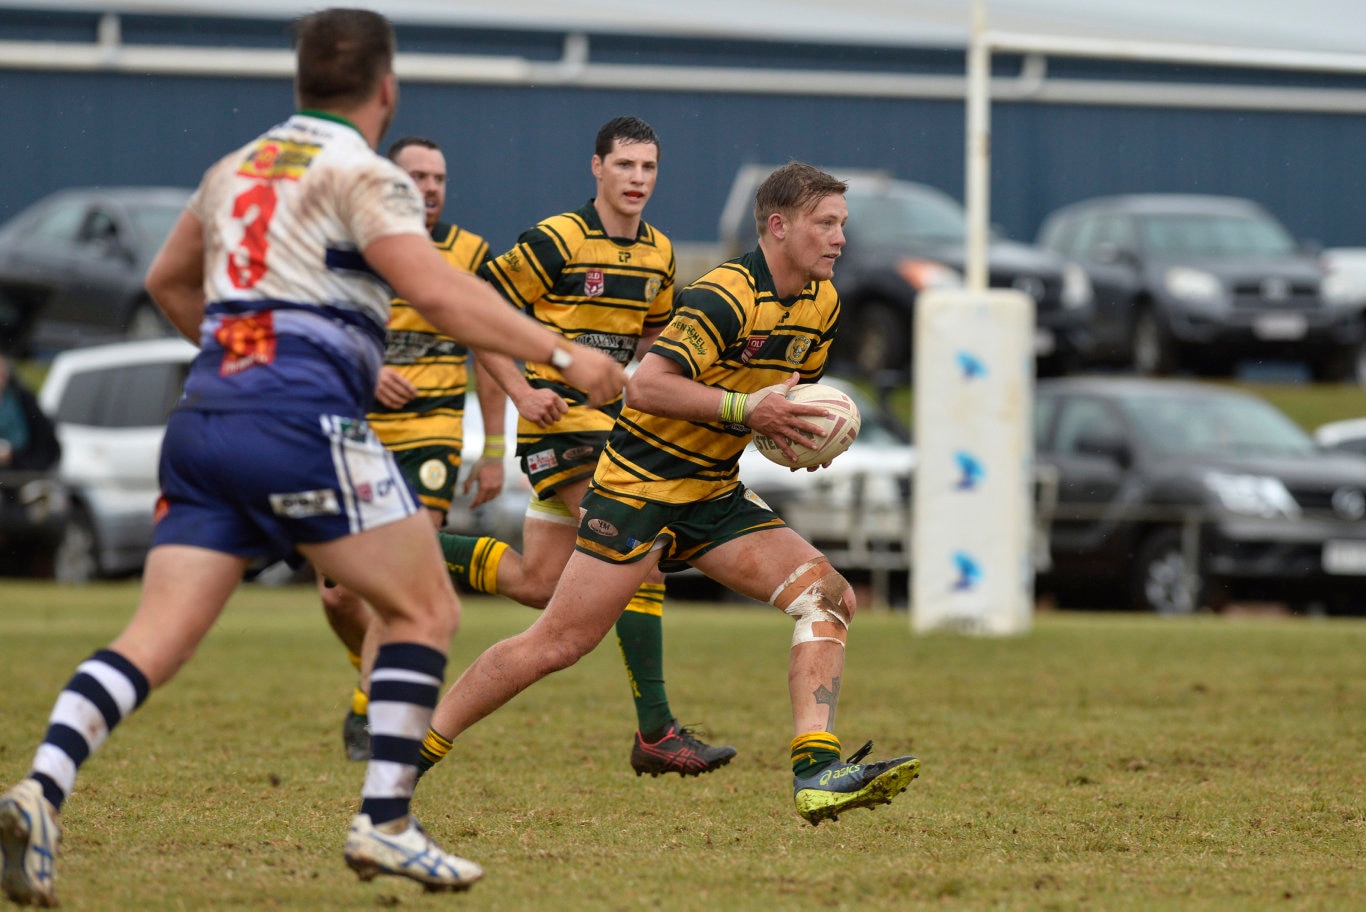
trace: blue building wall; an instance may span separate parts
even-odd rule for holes
[[[613,115],[632,112],[652,122],[664,140],[661,180],[647,217],[678,241],[711,242],[732,176],[741,164],[802,159],[834,167],[882,168],[938,187],[961,199],[964,185],[964,105],[958,101],[786,96],[540,87],[409,84],[403,85],[399,115],[386,140],[408,133],[428,134],[443,144],[452,171],[448,216],[487,236],[495,250],[510,245],[520,230],[545,215],[577,206],[594,191],[588,164],[597,127]],[[1190,191],[1253,197],[1281,216],[1295,234],[1331,245],[1366,244],[1366,196],[1358,150],[1366,147],[1366,117],[1329,114],[997,103],[993,106],[992,219],[1009,236],[1031,239],[1044,215],[1061,204],[1103,192]],[[0,69],[0,220],[57,188],[88,184],[194,184],[213,158],[246,141],[293,110],[288,80],[145,76]],[[756,44],[664,42],[657,49],[595,39],[595,54],[656,60],[668,47],[670,63],[755,64]],[[453,32],[443,41],[427,32],[420,49],[474,51],[482,47],[547,60],[558,48],[551,35]],[[962,54],[883,52],[882,69],[961,72]],[[202,20],[188,37],[183,29],[124,26],[124,40],[208,41]],[[59,23],[67,40],[79,40],[84,20],[69,18],[34,24],[23,37],[37,37]],[[279,44],[279,24],[260,34],[235,23],[234,43]],[[813,55],[789,47],[758,62],[788,65]],[[1303,74],[1286,74],[1285,80],[1302,84]]]

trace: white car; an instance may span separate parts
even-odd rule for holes
[[[54,561],[54,575],[59,582],[80,583],[103,577],[136,573],[141,569],[151,542],[153,513],[158,495],[157,466],[167,418],[180,396],[188,366],[198,349],[183,339],[165,338],[66,350],[55,356],[39,393],[39,404],[53,420],[63,449],[57,475],[71,488],[72,510]]]
[[[1366,456],[1366,418],[1357,418],[1335,421],[1324,424],[1315,429],[1312,434],[1315,441],[1323,448],[1341,451],[1361,456]]]

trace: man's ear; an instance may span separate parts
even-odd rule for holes
[[[786,234],[787,222],[781,213],[775,212],[768,215],[767,224],[769,234],[777,240],[783,240]]]

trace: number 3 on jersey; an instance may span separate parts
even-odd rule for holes
[[[253,288],[267,272],[266,256],[268,249],[268,228],[275,211],[277,199],[274,185],[265,182],[255,184],[234,199],[232,215],[243,224],[243,233],[239,245],[230,252],[227,264],[228,276],[234,287],[241,289]]]

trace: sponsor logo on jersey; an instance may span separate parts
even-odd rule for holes
[[[440,488],[445,484],[448,474],[446,466],[441,460],[431,459],[422,463],[419,469],[419,479],[424,487],[435,490]]]
[[[219,369],[220,376],[232,376],[258,365],[270,364],[275,360],[276,336],[273,325],[273,312],[238,316],[224,315],[213,333],[215,341],[224,348],[224,354]]]
[[[389,211],[397,215],[406,216],[414,215],[423,216],[425,211],[423,201],[413,185],[407,182],[395,180],[390,183],[381,201],[382,205]]]
[[[610,522],[604,519],[598,518],[594,518],[587,521],[587,526],[590,530],[603,537],[616,537],[619,533],[618,529]]]
[[[708,350],[708,344],[704,335],[696,325],[688,320],[680,317],[674,320],[670,328],[677,333],[681,341],[694,351],[699,356],[705,355]]]
[[[553,450],[549,449],[527,455],[527,465],[529,473],[539,473],[557,467],[558,461]]]
[[[786,354],[787,360],[791,363],[798,364],[802,362],[810,348],[812,340],[808,337],[803,336],[794,339],[789,343]]]
[[[753,357],[759,353],[768,338],[768,333],[752,335],[747,338],[744,349],[741,355],[741,362],[748,364]]]
[[[269,139],[263,139],[254,146],[238,170],[238,175],[263,180],[299,180],[321,149],[321,145]]]
[[[341,513],[339,502],[336,492],[331,489],[271,494],[269,500],[274,513],[289,518],[302,518],[325,515],[337,515]]]
[[[605,289],[605,275],[603,271],[599,269],[589,269],[585,271],[584,294],[587,297],[594,297],[602,295]]]
[[[651,277],[646,282],[644,292],[644,301],[648,303],[652,302],[659,292],[662,286],[662,280],[656,277]]]
[[[506,271],[515,273],[520,271],[521,267],[521,257],[515,248],[498,257],[498,260],[503,266]]]
[[[566,462],[579,462],[592,456],[595,451],[595,447],[588,445],[569,448],[565,450],[562,455]]]
[[[368,504],[389,496],[394,488],[395,482],[391,479],[383,479],[375,483],[367,482],[362,482],[354,486],[354,493],[361,502]]]
[[[640,336],[611,333],[597,332],[587,332],[574,337],[574,342],[599,350],[611,356],[620,363],[627,364],[633,358]]]

